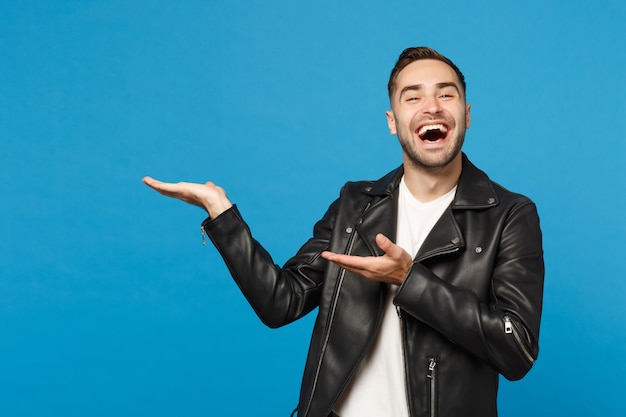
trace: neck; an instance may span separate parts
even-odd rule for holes
[[[460,152],[448,165],[438,168],[433,168],[419,167],[405,159],[404,164],[404,180],[411,194],[418,200],[422,202],[428,202],[437,199],[448,192],[457,185],[462,169],[462,156]]]

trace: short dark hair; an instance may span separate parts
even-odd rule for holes
[[[407,66],[413,62],[426,59],[432,59],[441,61],[447,64],[454,70],[458,77],[462,87],[464,96],[466,92],[466,84],[464,76],[458,67],[449,59],[435,50],[431,48],[423,46],[417,47],[410,47],[404,50],[400,55],[396,63],[391,72],[388,84],[388,92],[390,100],[395,91],[398,74]]]

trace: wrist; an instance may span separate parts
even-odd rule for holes
[[[204,204],[204,207],[210,217],[213,219],[215,218],[232,207],[232,203],[229,201],[221,201],[216,203],[212,202],[211,204],[207,203]]]

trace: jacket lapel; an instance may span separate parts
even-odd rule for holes
[[[455,218],[454,213],[462,210],[485,209],[498,205],[497,195],[486,174],[474,166],[463,153],[463,166],[454,200],[435,225],[427,237],[415,258],[415,262],[420,262],[431,257],[455,251],[465,247],[465,242],[463,234]]]
[[[420,248],[414,260],[418,262],[431,257],[457,250],[465,246],[463,235],[454,217],[452,210],[449,207],[443,214],[433,228]]]
[[[357,222],[356,229],[361,239],[372,255],[382,256],[384,254],[375,241],[376,235],[380,233],[394,241],[396,236],[397,214],[397,209],[396,196],[386,196],[372,205],[361,217]]]
[[[463,169],[457,188],[457,192],[452,203],[435,225],[415,257],[416,262],[438,255],[461,249],[465,246],[463,234],[454,217],[454,211],[468,209],[483,209],[496,206],[498,202],[497,196],[486,174],[474,166],[463,153]],[[374,238],[378,233],[382,233],[394,242],[396,237],[398,185],[403,174],[403,169],[401,166],[362,191],[373,196],[371,207],[364,212],[356,224],[360,237],[372,255],[383,255]]]
[[[397,204],[398,196],[397,189],[403,174],[403,168],[399,167],[371,185],[364,188],[363,193],[370,195],[372,198],[370,206],[357,221],[356,226],[359,236],[367,247],[372,255],[382,256],[383,253],[376,243],[375,238],[377,234],[381,233],[395,242],[397,225]]]

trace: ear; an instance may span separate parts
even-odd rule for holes
[[[470,112],[471,104],[467,103],[466,106],[466,128],[467,130],[470,126],[471,119]]]
[[[397,133],[395,118],[393,111],[390,110],[385,112],[387,118],[388,126],[391,135],[396,135]]]

